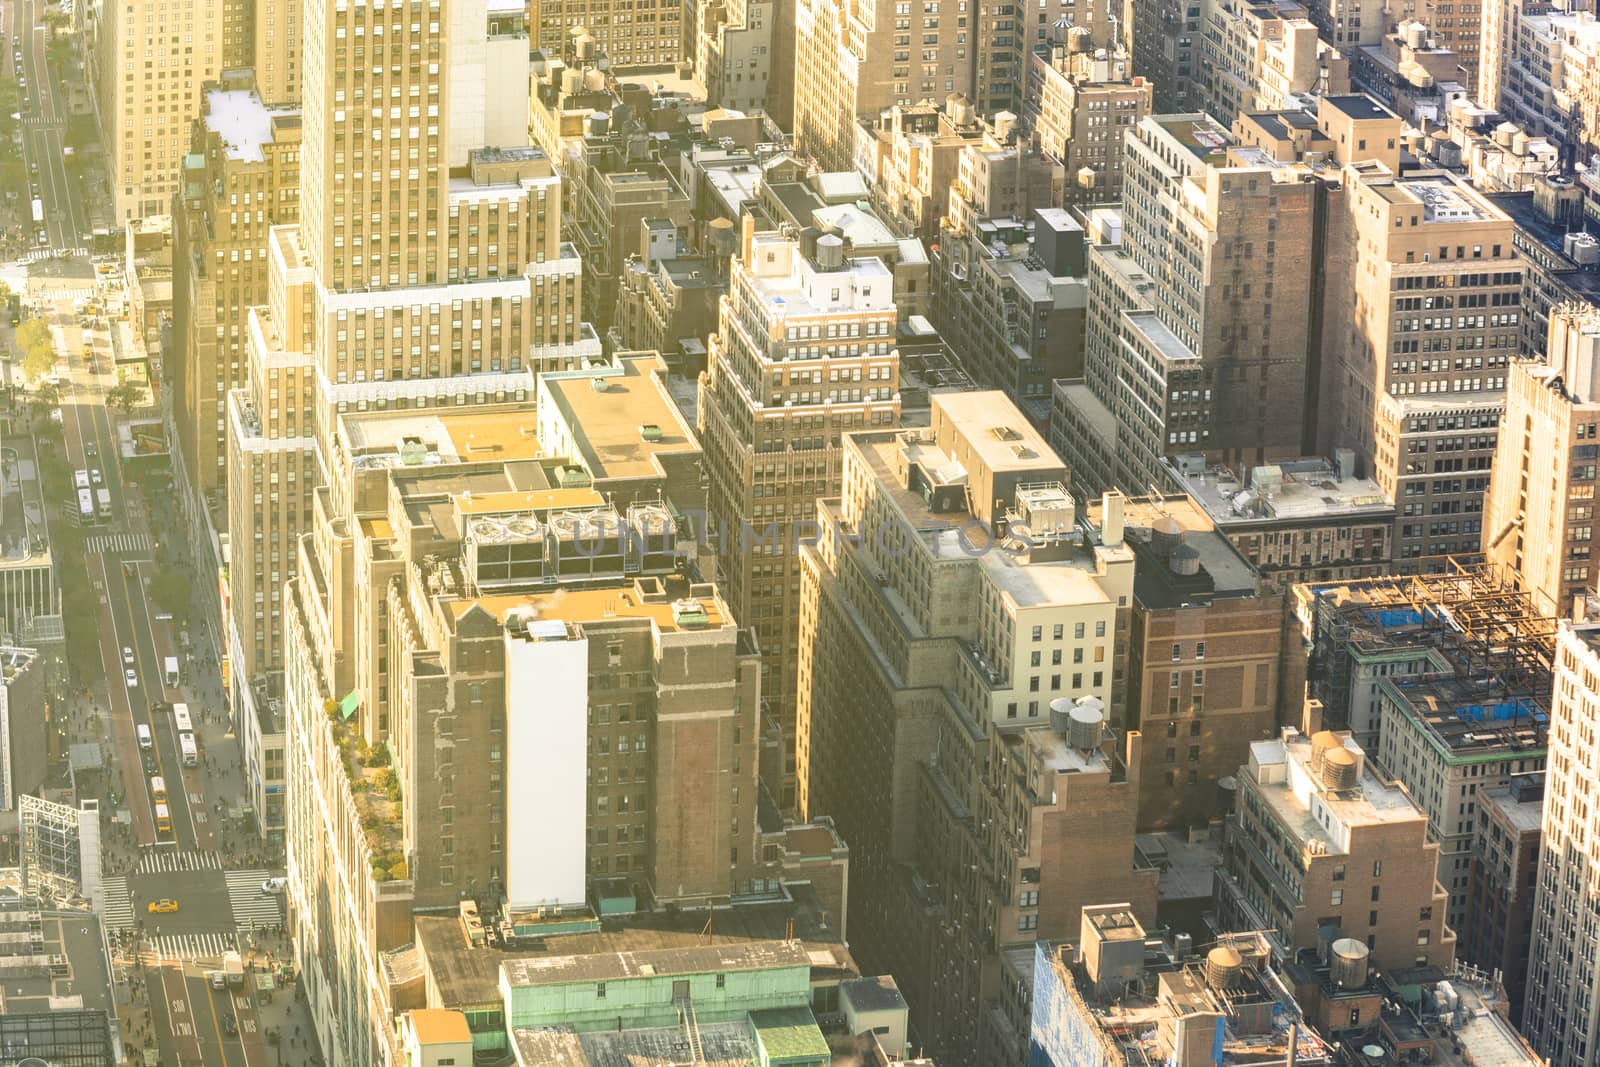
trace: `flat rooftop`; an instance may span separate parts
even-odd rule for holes
[[[1372,186],[1377,193],[1393,203],[1418,203],[1423,207],[1422,220],[1424,224],[1437,225],[1510,220],[1487,200],[1469,187],[1438,172],[1390,176],[1385,172],[1378,172],[1379,179]]]
[[[518,1063],[541,1067],[638,1067],[642,1065],[688,1063],[693,1055],[681,1026],[579,1033],[566,1026],[546,1028],[517,1027],[511,1032]],[[750,1026],[743,1022],[701,1023],[697,1028],[701,1052],[696,1067],[745,1067],[757,1061],[757,1051]]]
[[[1125,540],[1134,547],[1136,555],[1150,554],[1152,566],[1141,566],[1135,576],[1135,594],[1145,607],[1171,607],[1194,600],[1220,596],[1253,594],[1260,586],[1260,573],[1220,530],[1203,508],[1188,494],[1177,493],[1156,497],[1150,496],[1126,498],[1123,507]],[[1166,559],[1154,559],[1153,535],[1156,528],[1180,534],[1182,545],[1194,550],[1211,586],[1204,597],[1197,596],[1179,576],[1173,575]],[[1096,526],[1103,520],[1103,497],[1088,501],[1084,516]]]
[[[51,561],[47,523],[33,439],[27,435],[13,434],[5,437],[0,447],[0,570],[15,566],[48,567]]]
[[[470,946],[457,916],[415,916],[417,947],[426,960],[429,979],[438,990],[441,1006],[458,1009],[500,1003],[499,976],[502,963],[553,956],[608,955],[728,946],[731,950],[747,944],[785,943],[791,934],[814,970],[846,978],[858,974],[847,948],[838,942],[835,928],[823,924],[824,911],[810,884],[785,885],[788,898],[716,908],[709,932],[706,910],[686,909],[675,913],[653,912],[603,919],[601,932],[566,934],[546,938],[543,949]]]
[[[1208,160],[1225,152],[1232,143],[1231,134],[1213,119],[1202,113],[1150,116],[1149,121],[1153,122],[1197,158],[1203,160]]]
[[[1171,477],[1196,502],[1219,527],[1228,530],[1288,523],[1324,525],[1346,519],[1387,521],[1394,516],[1394,506],[1378,484],[1370,478],[1341,476],[1332,464],[1318,456],[1286,461],[1242,473],[1223,465],[1212,465],[1193,473],[1186,472],[1184,463],[1166,462]]]
[[[962,393],[941,393],[934,400],[935,410],[942,415],[934,420],[938,426],[948,425],[956,430],[987,469],[997,472],[1017,472],[1037,469],[1041,471],[1058,472],[1065,465],[1045,439],[1022,415],[1008,396],[1000,391],[986,390]]]
[[[633,585],[590,589],[565,589],[536,595],[510,594],[449,601],[449,609],[457,620],[473,608],[481,608],[503,623],[508,612],[519,609],[532,609],[536,620],[572,623],[594,622],[619,619],[649,619],[661,633],[714,631],[735,625],[718,596],[696,596],[704,622],[691,625],[681,622],[670,594],[658,601],[643,599]]]
[[[1130,327],[1146,338],[1150,345],[1169,363],[1198,362],[1200,357],[1165,324],[1152,309],[1123,310],[1122,315]]]
[[[1331,853],[1341,853],[1345,846],[1312,812],[1307,802],[1312,792],[1319,796],[1325,809],[1345,827],[1425,821],[1426,816],[1402,787],[1379,779],[1364,761],[1355,788],[1343,791],[1329,790],[1310,769],[1311,738],[1298,732],[1286,738],[1251,743],[1251,766],[1259,765],[1264,777],[1271,767],[1285,771],[1280,780],[1267,783],[1253,775],[1258,793],[1298,842],[1321,840]],[[1344,749],[1362,753],[1353,740],[1345,739]]]
[[[1481,791],[1476,795],[1481,809],[1492,809],[1499,812],[1505,823],[1518,832],[1532,832],[1540,830],[1542,825],[1542,796],[1536,800],[1518,800],[1507,787],[1497,787]]]
[[[558,410],[582,462],[596,481],[616,479],[629,480],[663,476],[661,456],[698,454],[701,446],[666,388],[666,363],[657,353],[620,354],[611,366],[542,374],[540,378],[541,401],[547,398]]]
[[[537,458],[543,453],[536,431],[536,414],[531,404],[462,410],[371,411],[341,415],[344,432],[358,465],[421,466]],[[405,454],[401,448],[411,440],[421,444],[422,450]]]
[[[1321,102],[1353,120],[1368,120],[1386,118],[1398,120],[1398,116],[1372,97],[1362,94],[1321,96]]]
[[[257,163],[265,161],[264,146],[273,141],[273,120],[275,115],[298,115],[298,110],[268,109],[254,89],[234,90],[213,89],[206,92],[204,119],[207,130],[218,135],[228,158],[238,162]]]
[[[14,1015],[43,1014],[74,1009],[108,1013],[108,1021],[116,1012],[105,962],[98,916],[91,912],[59,910],[37,910],[33,898],[0,895],[0,922],[15,933],[25,931],[38,939],[39,954],[65,957],[65,971],[53,974],[43,966],[34,974],[9,973],[0,985],[0,1014]]]
[[[1063,559],[1033,562],[1030,557],[989,542],[983,529],[974,524],[977,517],[966,511],[934,512],[922,495],[901,483],[899,472],[900,455],[904,446],[902,433],[851,434],[875,480],[896,504],[910,528],[936,559],[975,559],[998,588],[1020,607],[1048,604],[1106,604],[1112,602],[1099,580],[1095,558],[1090,550],[1078,545]],[[976,394],[939,394],[937,402],[951,395],[963,400]],[[1132,554],[1125,545],[1105,552]],[[930,460],[937,458],[936,449]]]
[[[506,961],[500,966],[506,982],[513,987],[557,985],[579,982],[614,981],[670,975],[681,975],[736,971],[752,971],[811,966],[810,954],[796,941],[753,941],[636,951],[540,956]]]

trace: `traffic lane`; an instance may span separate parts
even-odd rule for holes
[[[150,1013],[163,1063],[184,1064],[204,1062],[196,1016],[197,1001],[189,989],[184,965],[163,963],[146,970]],[[156,975],[156,981],[149,980],[152,969]]]
[[[95,376],[95,387],[100,389],[98,395],[102,402],[92,407],[90,415],[94,433],[98,441],[103,472],[112,490],[114,517],[131,532],[141,532],[131,502],[132,493],[125,480],[125,474],[115,431],[115,424],[111,412],[103,401],[104,393],[114,381],[114,349],[106,353],[105,362],[108,375],[113,375],[109,383],[104,376]]]
[[[267,1062],[262,1056],[251,1057],[248,1047],[242,1041],[245,1020],[240,1018],[241,1002],[252,1012],[248,1019],[253,1031],[256,1027],[253,1006],[249,1004],[248,995],[227,987],[221,990],[213,989],[207,980],[206,987],[211,1015],[215,1025],[214,1033],[221,1056],[220,1063],[246,1067]],[[233,1028],[241,1033],[229,1035],[227,1021],[230,1016],[234,1022]],[[208,1067],[212,1061],[207,1060]]]
[[[151,729],[152,747],[140,749],[138,765],[145,777],[145,789],[148,794],[150,776],[161,775],[168,783],[178,783],[177,763],[164,758],[159,742],[160,721],[152,706],[151,685],[155,683],[149,667],[150,659],[143,651],[139,622],[130,599],[127,574],[120,560],[101,556],[101,561],[109,576],[109,600],[114,622],[115,654],[117,665],[115,686],[119,680],[128,695],[133,722]],[[172,816],[172,832],[163,840],[181,845],[183,840],[170,784],[168,806]],[[133,671],[138,684],[129,686],[125,673],[128,669],[123,651],[125,647],[134,653]]]
[[[96,585],[100,606],[99,634],[103,669],[107,679],[115,762],[121,771],[125,803],[129,809],[136,841],[143,847],[156,843],[153,808],[147,781],[143,774],[141,751],[137,742],[134,713],[125,688],[119,684],[121,662],[120,651],[109,647],[105,638],[109,633],[115,641],[115,622],[109,603],[109,581],[105,573],[103,556],[91,554],[88,564],[92,583]]]
[[[130,624],[137,673],[140,677],[151,728],[155,741],[157,762],[168,785],[169,802],[175,839],[181,849],[198,848],[195,814],[190,806],[176,727],[169,710],[157,710],[157,705],[166,703],[158,651],[154,645],[153,628],[144,582],[154,572],[151,566],[136,562],[124,562],[119,567]]]

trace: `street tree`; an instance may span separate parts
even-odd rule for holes
[[[130,383],[121,383],[108,390],[106,397],[107,404],[116,408],[126,414],[130,413],[139,401],[141,392],[138,387]]]
[[[24,374],[29,380],[36,380],[47,375],[54,369],[55,357],[48,326],[42,319],[30,318],[17,327],[14,337]]]
[[[49,381],[44,381],[34,388],[31,399],[31,403],[36,409],[43,411],[58,406],[61,401],[60,389],[56,383]]]

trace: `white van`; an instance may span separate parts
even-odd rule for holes
[[[152,734],[149,726],[142,724],[137,724],[137,733],[139,746],[143,749],[151,749],[153,744]]]

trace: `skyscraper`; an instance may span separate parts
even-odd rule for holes
[[[1483,547],[1487,559],[1506,568],[1509,576],[1548,615],[1567,616],[1575,597],[1594,587],[1596,463],[1600,450],[1600,310],[1585,304],[1555,308],[1549,320],[1548,361],[1517,360],[1510,367],[1505,416],[1500,431],[1484,512]]]
[[[97,45],[95,88],[114,201],[114,214],[118,223],[168,211],[179,184],[182,157],[189,145],[189,123],[199,113],[202,87],[224,68],[224,0],[122,0],[97,7],[101,14]],[[242,39],[237,25],[233,36]]]
[[[229,473],[232,544],[229,644],[234,671],[248,680],[281,664],[279,594],[295,567],[295,540],[308,527],[313,491],[325,481],[335,507],[348,491],[348,476],[329,447],[334,419],[341,411],[433,406],[531,397],[531,368],[539,356],[580,337],[578,257],[559,240],[560,180],[542,152],[526,146],[526,126],[497,127],[485,101],[527,88],[527,41],[496,38],[487,0],[403,0],[383,6],[311,0],[307,4],[299,226],[273,228],[269,240],[270,300],[249,317],[249,384],[229,395]]]
[[[1083,375],[1088,395],[1067,393],[1060,413],[1066,428],[1056,436],[1065,443],[1076,486],[1085,490],[1166,484],[1164,456],[1200,452],[1213,462],[1256,464],[1303,455],[1307,425],[1316,423],[1313,385],[1321,357],[1317,325],[1319,181],[1305,165],[1279,162],[1258,148],[1234,145],[1228,132],[1203,114],[1148,115],[1125,133],[1122,248],[1096,248],[1089,258],[1090,300]],[[1109,473],[1088,454],[1105,445],[1104,433],[1089,426],[1113,426]]]
[[[1600,834],[1595,833],[1591,815],[1600,789],[1594,770],[1594,728],[1600,717],[1600,625],[1563,622],[1557,639],[1539,864],[1522,1029],[1537,1052],[1566,1067],[1591,1067],[1600,1061],[1600,1047],[1593,1043],[1600,998],[1600,938],[1594,913],[1594,881],[1600,873]]]
[[[814,500],[840,491],[841,435],[852,430],[897,426],[900,412],[893,275],[878,258],[846,257],[842,239],[831,235],[799,241],[771,233],[755,234],[753,217],[746,215],[739,254],[732,261],[730,285],[700,388],[699,424],[710,482],[708,510],[720,551],[720,576],[735,616],[756,632],[764,663],[763,691],[771,711],[765,729],[782,731],[782,780],[767,783],[784,806],[793,805],[795,668],[798,652],[799,540],[814,518]]]
[[[298,218],[300,118],[297,109],[266,107],[252,77],[230,76],[206,88],[184,165],[184,189],[174,221],[174,326],[179,351],[175,419],[185,472],[197,499],[226,488],[226,395],[245,383],[249,308],[265,303],[268,293],[268,240],[272,227],[294,223]]]
[[[801,810],[829,813],[863,861],[852,870],[853,949],[864,962],[902,975],[914,1029],[940,1062],[980,1065],[1020,1063],[995,1003],[1006,995],[1000,957],[1036,940],[1069,937],[1086,902],[1115,899],[1147,918],[1155,905],[1155,879],[1133,859],[1142,766],[1139,732],[1127,733],[1125,761],[1108,728],[1123,706],[1135,584],[1135,550],[1122,539],[1121,496],[1112,494],[1098,530],[1079,524],[1076,503],[1063,487],[1064,465],[1004,393],[976,391],[935,395],[927,429],[871,429],[844,435],[844,470],[837,496],[816,503],[819,539],[802,550],[800,705]]]

